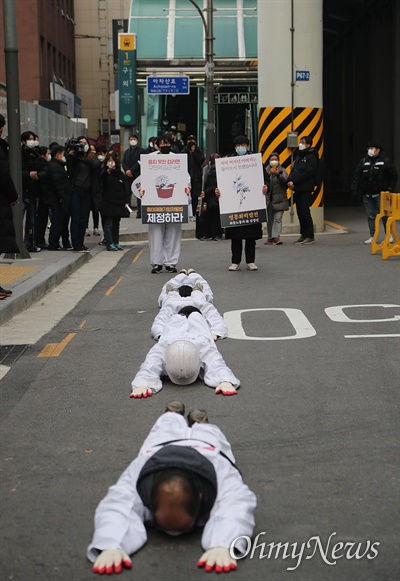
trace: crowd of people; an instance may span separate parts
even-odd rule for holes
[[[129,180],[126,170],[122,172],[118,152],[108,150],[103,144],[95,148],[84,135],[68,140],[65,144],[51,143],[48,147],[40,145],[38,136],[34,132],[26,131],[21,136],[23,200],[25,216],[24,242],[29,252],[72,250],[79,252],[89,252],[89,248],[85,245],[85,237],[88,233],[89,216],[92,211],[93,229],[93,236],[100,236],[99,225],[99,215],[102,223],[103,238],[99,243],[105,245],[108,251],[122,250],[119,244],[119,225],[122,217],[129,217],[131,196]],[[48,241],[44,238],[49,223],[50,227]]]
[[[22,198],[24,217],[24,243],[29,252],[72,250],[79,252],[90,252],[85,243],[85,235],[101,236],[99,225],[100,218],[104,237],[98,242],[111,251],[121,250],[119,239],[120,219],[131,215],[132,185],[140,175],[140,157],[144,154],[187,154],[189,216],[196,222],[195,231],[197,239],[203,241],[218,241],[223,238],[231,240],[231,271],[240,270],[243,248],[247,270],[258,270],[255,260],[256,240],[262,238],[261,224],[230,227],[222,230],[220,215],[220,190],[217,183],[216,160],[221,156],[212,152],[207,161],[193,134],[184,140],[174,127],[170,127],[163,122],[160,135],[149,138],[147,148],[141,147],[139,135],[132,133],[121,161],[116,150],[108,150],[104,144],[94,145],[83,135],[62,144],[41,145],[38,135],[31,131],[24,131],[21,136],[22,174]],[[321,167],[319,157],[310,136],[305,135],[300,138],[289,174],[281,164],[278,151],[271,153],[263,167],[265,200],[267,216],[267,237],[265,244],[277,246],[282,244],[281,236],[283,213],[288,210],[291,196],[296,208],[300,227],[300,237],[293,243],[305,245],[315,244],[314,227],[310,209],[318,173]],[[366,210],[370,236],[364,243],[371,244],[375,231],[375,217],[379,213],[380,191],[395,191],[398,174],[393,162],[383,154],[383,147],[378,141],[370,141],[367,147],[367,155],[361,159],[356,169],[351,185],[352,194],[362,200]],[[180,254],[181,224],[164,223],[160,224],[149,224],[149,237],[151,272],[156,274],[164,271],[176,273]],[[248,138],[244,135],[235,137],[231,156],[251,155]],[[137,199],[136,217],[140,218],[143,189]],[[1,155],[6,161],[8,144],[2,139]],[[91,233],[88,228],[91,212],[93,227]],[[6,122],[2,116],[2,128]]]

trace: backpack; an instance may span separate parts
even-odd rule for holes
[[[319,187],[321,186],[325,176],[325,171],[326,169],[325,164],[322,158],[318,158],[318,162],[317,169],[314,175],[314,185],[315,187]]]

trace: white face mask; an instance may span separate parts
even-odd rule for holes
[[[46,156],[46,159],[49,163],[52,157],[51,154],[49,154]]]
[[[115,166],[115,162],[113,161],[108,161],[107,163],[107,167],[110,168],[114,168]]]
[[[86,154],[89,150],[89,145],[85,143],[84,147],[84,151]]]
[[[25,142],[27,147],[32,149],[36,147],[38,143],[37,141],[33,140],[29,140]]]
[[[368,156],[372,157],[375,156],[376,152],[375,148],[369,148],[367,154],[368,152]]]
[[[64,155],[61,159],[61,160],[64,164],[66,161],[66,159]]]
[[[240,156],[245,155],[247,152],[247,148],[244,146],[239,146],[235,148],[236,153]]]
[[[275,160],[271,160],[270,162],[270,166],[273,167],[275,167],[279,165],[279,162]]]
[[[102,162],[105,160],[105,156],[103,155],[99,155],[97,156],[99,161]]]
[[[300,143],[299,146],[299,150],[301,151],[305,149],[306,149],[306,145],[302,143]]]
[[[136,140],[130,140],[130,145],[132,146],[136,146],[138,143],[138,141]]]
[[[152,149],[153,147],[153,142],[149,142],[149,145]]]

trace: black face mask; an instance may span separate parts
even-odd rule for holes
[[[169,154],[171,150],[171,146],[170,145],[160,146],[160,152],[163,154]]]

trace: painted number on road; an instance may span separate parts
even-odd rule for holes
[[[316,335],[316,331],[308,319],[301,310],[292,308],[263,308],[259,309],[250,309],[225,312],[224,317],[228,325],[230,338],[236,339],[258,341],[270,341],[300,339],[312,337]],[[286,315],[294,330],[294,334],[279,337],[275,336],[270,337],[266,336],[251,336],[246,334],[242,322],[242,314],[253,312],[266,312],[268,311],[277,311],[282,312]],[[373,308],[400,308],[400,305],[392,304],[365,304],[361,305],[346,305],[329,307],[324,310],[331,321],[341,323],[369,323],[396,322],[400,321],[400,314],[396,314],[383,318],[370,318],[366,319],[352,318],[343,311],[346,309]],[[345,338],[373,338],[400,337],[400,334],[392,334],[344,335]]]
[[[302,311],[298,309],[288,308],[263,308],[261,309],[251,309],[226,312],[224,317],[228,325],[230,338],[252,340],[282,340],[301,339],[311,337],[316,335],[316,331]],[[277,311],[285,313],[294,329],[295,333],[289,336],[273,337],[254,337],[246,335],[246,334],[242,325],[241,313],[255,312],[257,311]]]

